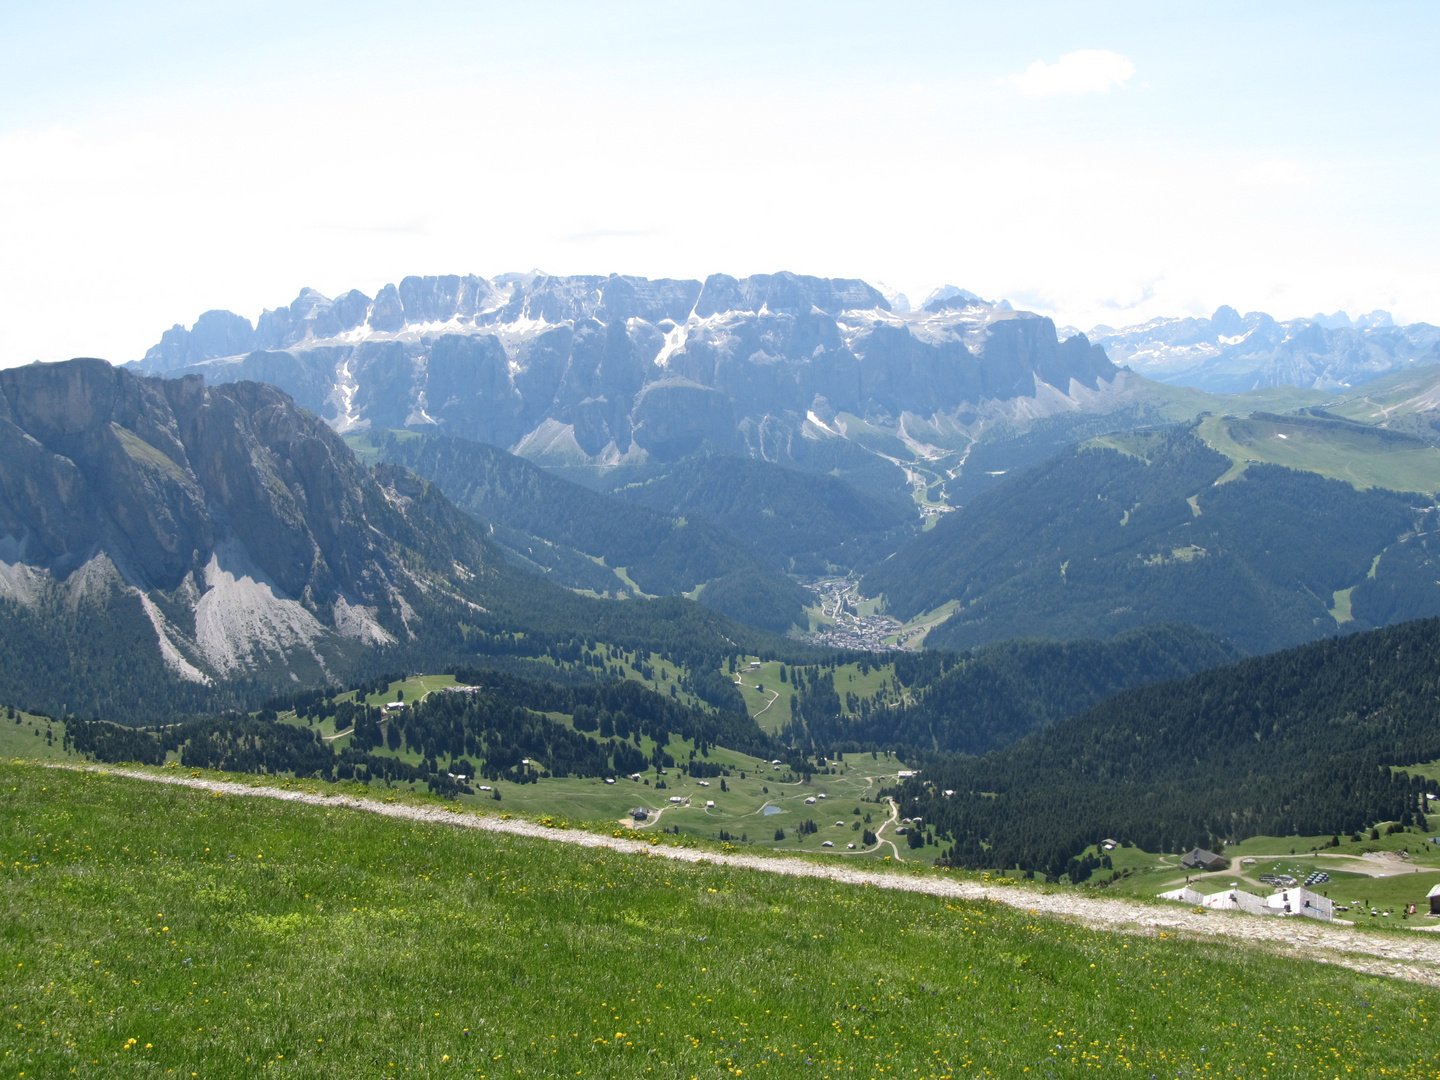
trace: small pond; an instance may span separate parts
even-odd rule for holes
[[[763,815],[766,816],[782,813],[782,809],[779,806],[768,804],[763,809]]]

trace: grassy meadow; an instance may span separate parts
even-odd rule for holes
[[[6,1076],[358,1077],[443,1076],[727,1077],[1068,1076],[1096,1068],[1145,1076],[1435,1076],[1440,1068],[1440,992],[1220,944],[1095,932],[992,905],[794,879],[711,864],[692,865],[315,807],[200,792],[97,774],[0,765],[0,847],[5,869],[0,960],[8,968],[0,1065]]]
[[[64,760],[67,756],[62,745],[65,729],[63,723],[15,709],[0,708],[0,761],[15,758],[51,760]]]
[[[892,806],[877,799],[881,787],[894,784],[905,764],[891,755],[851,754],[843,757],[808,782],[771,762],[722,747],[711,747],[701,759],[729,770],[723,791],[720,777],[692,778],[670,768],[662,778],[651,771],[639,782],[621,776],[611,785],[598,778],[548,777],[531,784],[483,780],[494,791],[456,797],[465,807],[497,809],[535,817],[551,816],[598,829],[610,829],[636,807],[645,807],[651,816],[642,828],[671,831],[695,839],[743,843],[758,849],[842,853],[851,858],[913,858],[903,843],[894,844],[893,825],[882,830]],[[779,682],[779,663],[769,661],[753,672],[746,661],[739,666],[740,691],[754,712],[766,708],[789,721],[791,684]],[[379,705],[399,700],[411,702],[456,682],[452,676],[426,675],[395,682],[365,698],[366,704]],[[839,693],[875,696],[893,675],[893,664],[863,674],[854,664],[835,669]],[[348,728],[337,733],[333,718],[315,725],[338,751],[348,745]],[[678,761],[687,759],[696,746],[676,735],[667,746]],[[371,752],[418,764],[422,758],[414,750],[381,748]],[[939,848],[929,847],[913,852],[913,857],[924,863],[936,857]],[[880,836],[882,843],[868,847],[861,841],[866,828]],[[642,737],[638,745],[647,758],[654,749],[653,739]],[[551,712],[551,720],[573,727],[571,716]],[[629,667],[631,658],[620,662],[639,680],[639,662]],[[284,713],[281,722],[305,725],[292,713]],[[816,831],[800,831],[805,821],[814,821]],[[657,666],[655,680],[665,683]]]
[[[1375,487],[1432,494],[1440,491],[1440,450],[1414,439],[1405,439],[1379,430],[1372,432],[1352,426],[1297,419],[1294,423],[1271,419],[1210,416],[1201,421],[1196,434],[1214,449],[1232,459],[1235,464],[1222,480],[1239,475],[1250,461],[1270,463],[1345,481],[1360,489]]]
[[[750,713],[766,732],[777,733],[792,720],[790,697],[797,692],[793,680],[789,679],[790,667],[777,661],[762,661],[757,657],[745,657],[740,660],[733,677]],[[836,665],[833,671],[834,684],[841,703],[841,713],[848,716],[858,713],[860,700],[897,700],[901,693],[894,684],[894,663],[869,664],[863,671],[858,663]],[[786,673],[786,681],[781,680],[782,668]],[[759,664],[759,669],[753,669],[751,664]]]

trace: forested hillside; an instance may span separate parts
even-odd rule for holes
[[[1164,625],[1123,633],[1112,641],[1085,640],[1068,642],[1017,640],[982,647],[961,654],[930,650],[922,657],[895,657],[896,678],[904,691],[895,703],[856,698],[842,703],[833,676],[820,669],[798,669],[794,679],[798,722],[781,733],[790,745],[827,747],[839,751],[891,749],[909,759],[914,752],[945,751],[981,754],[1010,744],[1027,735],[1076,714],[1124,689],[1181,677],[1237,660],[1240,653],[1214,635],[1185,625]]]
[[[570,687],[486,669],[460,669],[454,673],[462,686],[388,713],[372,705],[311,692],[276,700],[255,716],[230,714],[153,727],[124,727],[98,721],[69,721],[65,745],[99,761],[161,764],[168,752],[178,752],[184,766],[357,781],[422,782],[438,794],[472,793],[476,776],[525,783],[547,776],[602,777],[676,765],[668,749],[673,735],[702,748],[718,744],[769,755],[771,739],[743,712],[693,709],[626,679]],[[339,752],[311,726],[277,722],[275,707],[291,709],[309,723],[329,717],[354,734]]]
[[[389,431],[352,437],[350,443],[368,457],[398,463],[435,483],[458,507],[492,527],[491,538],[508,552],[515,563],[564,586],[613,596],[633,591],[617,569],[646,594],[661,595],[688,593],[703,585],[698,601],[742,621],[779,632],[806,623],[804,606],[814,598],[780,572],[764,543],[744,542],[714,520],[694,512],[672,513],[631,504],[560,478],[502,449],[458,438]]]
[[[920,523],[912,500],[899,495],[868,494],[831,475],[801,472],[762,460],[702,451],[641,480],[625,474],[611,490],[626,500],[669,515],[718,521],[761,553],[793,573],[826,574],[836,567],[863,568],[884,558]]]
[[[905,812],[954,840],[946,857],[957,866],[1014,868],[1061,874],[1087,846],[1111,837],[1153,851],[1177,851],[1196,845],[1212,847],[1254,835],[1347,834],[1387,819],[1408,823],[1436,782],[1394,773],[1390,769],[1440,759],[1440,618],[1315,643],[1194,675],[1187,679],[1128,690],[1082,713],[984,757],[929,755],[920,778],[901,789]]]
[[[1108,637],[1129,628],[1170,621],[1187,622],[1226,637],[1246,652],[1261,653],[1332,633],[1440,612],[1440,573],[1430,574],[1431,499],[1376,489],[1360,491],[1346,483],[1271,465],[1253,465],[1230,480],[1231,461],[1202,444],[1187,427],[1119,437],[1069,450],[1031,472],[1012,478],[946,518],[863,579],[863,592],[884,594],[892,614],[905,618],[955,600],[957,610],[926,639],[930,646],[965,647],[1016,636]]]

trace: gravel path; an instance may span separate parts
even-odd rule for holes
[[[549,828],[524,820],[361,799],[127,770],[90,767],[89,771],[240,796],[260,797],[333,808],[339,806],[396,818],[461,827],[690,862],[704,861],[799,877],[819,878],[855,885],[911,891],[947,898],[992,901],[1032,913],[1065,918],[1093,928],[1144,934],[1168,933],[1221,938],[1368,973],[1440,987],[1440,941],[1428,935],[1396,932],[1377,934],[1303,918],[1257,917],[1225,912],[1198,914],[1178,904],[1161,905],[1117,898],[1090,897],[1069,892],[1046,893],[1035,887],[990,885],[917,871],[908,874],[867,871],[832,863],[785,856],[731,854],[721,857],[712,852],[617,838],[577,830]]]

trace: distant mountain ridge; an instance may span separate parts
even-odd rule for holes
[[[1284,322],[1222,306],[1209,318],[1164,318],[1128,328],[1097,327],[1087,335],[950,284],[916,304],[884,284],[788,273],[657,280],[615,274],[558,276],[532,273],[407,277],[372,296],[352,289],[332,299],[307,288],[290,304],[263,312],[256,323],[227,311],[207,311],[189,328],[176,324],[135,366],[154,375],[203,374],[211,384],[247,379],[273,383],[342,432],[406,429],[493,444],[596,488],[629,483],[657,462],[675,462],[702,447],[840,478],[877,496],[911,495],[919,506],[964,503],[1001,475],[1096,434],[1251,408],[1244,400],[1210,403],[1184,386],[1225,393],[1352,393],[1347,388],[1440,355],[1440,329],[1422,323],[1397,328],[1383,311],[1353,319],[1341,312]],[[1295,402],[1320,407],[1325,397]]]
[[[1342,390],[1399,370],[1416,361],[1440,360],[1440,328],[1422,322],[1397,328],[1388,313],[1376,310],[1353,320],[1343,312],[1280,322],[1260,311],[1241,314],[1230,306],[1221,306],[1208,318],[1158,318],[1142,324],[1117,329],[1101,325],[1089,330],[1090,339],[1105,349],[1112,360],[1151,378],[1221,393],[1234,393],[1282,384],[1321,390]]]

